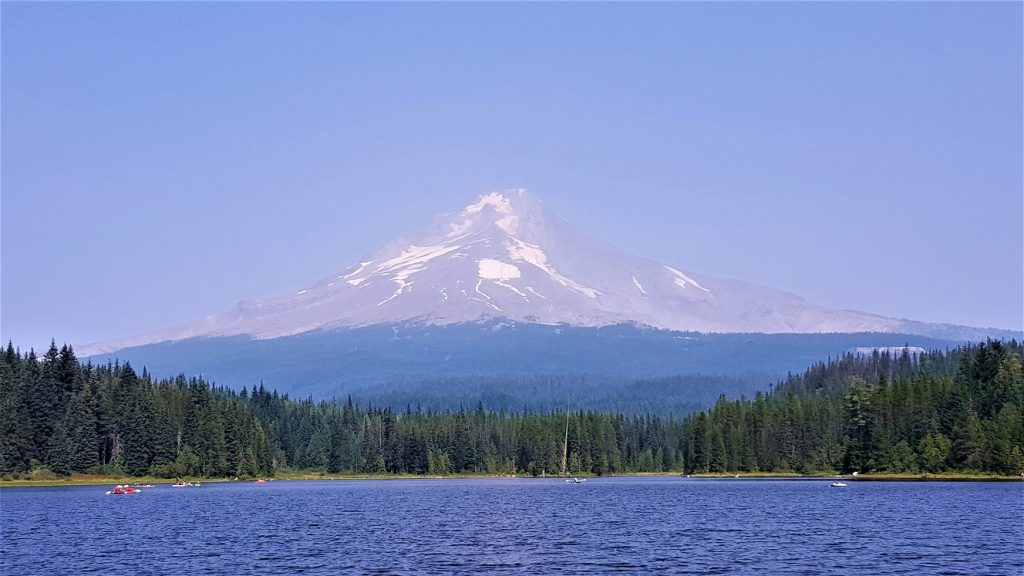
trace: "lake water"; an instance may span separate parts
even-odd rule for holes
[[[679,574],[1024,574],[1024,483],[850,482],[847,488],[829,488],[829,481],[715,480],[666,478],[596,478],[578,486],[551,479],[510,479],[339,481],[208,484],[198,488],[171,488],[165,484],[132,496],[105,496],[106,487],[17,488],[0,490],[2,574],[208,574],[479,573],[586,574],[604,572]]]

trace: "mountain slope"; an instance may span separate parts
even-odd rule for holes
[[[690,385],[674,397],[674,402],[713,401],[720,392],[751,394],[771,382],[813,363],[851,350],[911,346],[928,350],[952,348],[956,343],[920,336],[873,333],[823,334],[705,334],[646,329],[633,326],[575,327],[496,321],[442,325],[381,325],[311,332],[272,339],[255,339],[245,336],[199,338],[145,345],[91,358],[100,365],[120,359],[158,376],[200,376],[233,389],[263,384],[298,397],[328,398],[352,393],[372,403],[400,408],[409,403],[437,409],[453,408],[482,401],[494,409],[543,409],[572,399],[578,406],[631,411],[647,402],[667,402],[668,389],[648,398],[629,392],[636,380],[653,380],[680,375],[692,376]]]
[[[318,330],[409,322],[440,325],[501,319],[549,325],[602,326],[625,323],[664,329],[711,332],[806,333],[884,332],[931,335],[954,340],[977,339],[1003,332],[922,323],[817,306],[793,294],[740,281],[690,274],[668,265],[624,253],[604,243],[577,234],[563,220],[545,211],[539,202],[522,190],[486,194],[459,212],[443,217],[434,229],[411,242],[395,242],[338,274],[290,296],[268,300],[240,302],[233,310],[176,328],[84,348],[86,354],[110,352],[130,346],[200,337],[248,335],[263,340]]]

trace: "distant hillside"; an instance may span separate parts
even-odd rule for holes
[[[316,332],[260,341],[243,336],[195,339],[124,349],[113,355],[92,356],[91,362],[131,361],[134,366],[147,368],[154,376],[195,375],[235,389],[263,384],[298,397],[328,398],[353,393],[378,403],[398,406],[417,401],[439,407],[486,400],[492,408],[549,407],[572,400],[597,409],[611,408],[628,411],[641,406],[653,396],[635,383],[687,375],[686,388],[658,402],[692,403],[693,392],[699,390],[699,402],[710,402],[720,392],[749,394],[788,373],[859,347],[917,346],[926,349],[945,349],[957,343],[914,335],[871,333],[839,334],[705,334],[645,329],[624,325],[596,328],[547,326],[532,324],[487,323],[440,326],[394,325]],[[705,386],[694,381],[694,375],[708,376]]]

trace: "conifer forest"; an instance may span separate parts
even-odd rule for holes
[[[816,365],[751,397],[721,398],[707,410],[672,416],[588,411],[511,412],[490,410],[481,404],[440,412],[417,408],[361,405],[357,398],[325,401],[292,398],[260,386],[233,390],[215,386],[199,378],[158,379],[127,364],[94,365],[80,362],[70,347],[52,345],[42,358],[9,345],[0,355],[0,476],[17,477],[41,468],[62,476],[78,472],[166,477],[262,477],[283,469],[344,473],[437,475],[458,474],[521,475],[589,474],[598,475],[639,472],[714,473],[765,472],[971,472],[1013,474],[1024,472],[1024,381],[1021,343],[991,341],[949,350],[915,354],[846,355]]]

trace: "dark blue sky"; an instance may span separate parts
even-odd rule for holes
[[[525,187],[579,228],[626,250],[693,271],[738,278],[797,292],[815,303],[914,319],[1017,329],[1022,328],[1022,15],[1020,3],[339,4],[162,3],[124,4],[4,4],[2,20],[2,338],[38,348],[53,338],[78,344],[144,332],[227,309],[238,300],[286,294],[340,270],[394,236],[414,234],[429,226],[433,214],[456,210],[491,189]]]

